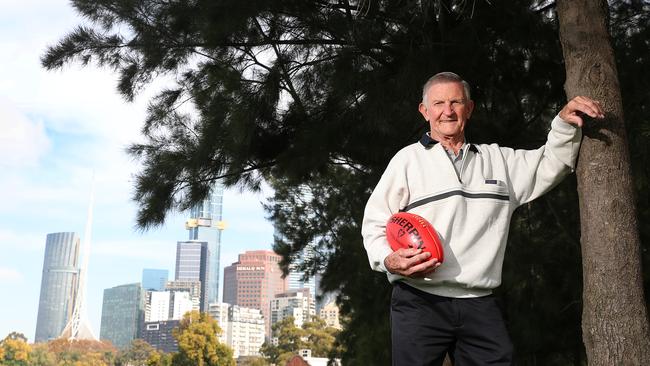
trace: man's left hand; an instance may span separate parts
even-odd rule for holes
[[[559,113],[560,118],[568,123],[581,127],[583,126],[584,122],[580,115],[585,114],[593,118],[604,118],[605,116],[604,112],[599,102],[584,96],[577,96],[569,101]]]

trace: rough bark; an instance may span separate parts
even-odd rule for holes
[[[601,101],[607,116],[603,121],[588,120],[583,130],[584,135],[577,168],[580,212],[584,291],[583,300],[582,331],[589,365],[650,365],[650,334],[647,311],[644,299],[636,209],[622,105],[622,101],[613,51],[607,25],[608,15],[607,1],[558,0],[557,9],[566,70],[565,90],[568,98],[583,95]]]

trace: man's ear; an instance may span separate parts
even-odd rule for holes
[[[467,118],[468,120],[471,116],[473,112],[475,105],[473,100],[469,100],[467,105],[468,107],[468,113]]]
[[[419,111],[427,122],[429,121],[427,114],[427,109],[424,103],[420,103],[418,109]]]

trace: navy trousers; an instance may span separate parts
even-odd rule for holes
[[[455,366],[486,365],[511,365],[513,349],[512,344],[494,296],[488,296],[476,298],[450,298],[433,295],[416,289],[402,282],[396,282],[393,287],[391,303],[391,323],[393,366],[441,366],[447,353]]]

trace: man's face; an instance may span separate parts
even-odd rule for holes
[[[473,101],[466,99],[464,93],[463,84],[456,82],[444,82],[432,85],[426,94],[426,100],[419,107],[419,111],[430,124],[431,132],[431,137],[438,140],[445,138],[459,139],[464,137],[464,132],[465,126],[471,115],[474,105]]]

